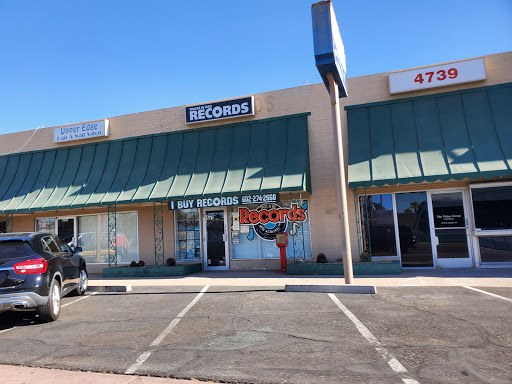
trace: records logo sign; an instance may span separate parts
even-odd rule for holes
[[[307,204],[305,201],[304,208],[300,208],[295,204],[293,204],[291,209],[287,208],[282,208],[276,204],[262,204],[255,210],[250,210],[247,208],[239,208],[240,224],[246,225],[251,223],[254,227],[254,231],[262,238],[273,242],[277,233],[286,231],[288,221],[293,222],[302,222],[306,220],[307,216]]]

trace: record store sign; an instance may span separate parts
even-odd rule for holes
[[[201,208],[225,206],[271,203],[275,203],[280,201],[280,197],[278,193],[268,193],[266,194],[256,194],[240,195],[224,197],[204,198],[192,199],[169,201],[168,204],[169,210],[182,209]]]
[[[212,120],[217,120],[229,118],[242,117],[240,116],[254,115],[254,96],[243,98],[235,99],[186,107],[186,124],[204,122]]]

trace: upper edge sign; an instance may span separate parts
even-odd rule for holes
[[[312,5],[312,21],[313,29],[314,51],[316,66],[328,90],[329,90],[329,82],[327,77],[327,73],[331,72],[338,85],[339,93],[339,97],[347,97],[346,72],[346,59],[344,45],[340,33],[339,28],[331,1],[323,1]]]
[[[483,58],[475,59],[428,67],[393,73],[389,73],[389,80],[390,94],[400,93],[405,92],[444,86],[468,82],[479,81],[486,79],[485,63]]]
[[[54,143],[57,143],[70,141],[86,139],[97,137],[102,137],[109,136],[109,121],[108,119],[101,120],[84,123],[62,126],[54,128]]]
[[[233,118],[250,115],[254,115],[254,96],[248,97],[204,104],[197,105],[186,107],[185,111],[187,124],[204,122],[214,120]]]

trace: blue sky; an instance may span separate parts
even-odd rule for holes
[[[314,64],[311,19],[311,1],[301,0],[214,1],[136,0],[0,0],[0,134],[71,123],[287,88],[321,81]],[[348,77],[353,77],[473,57],[512,50],[512,0],[431,0],[427,1],[335,0],[333,2],[346,52]]]

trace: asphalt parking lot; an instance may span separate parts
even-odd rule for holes
[[[283,292],[279,290],[246,287],[238,288],[210,287],[138,287],[128,293],[97,293],[80,298],[64,298],[61,316],[55,323],[41,324],[33,314],[0,314],[0,363],[87,371],[158,376],[235,383],[497,383],[512,383],[512,288],[478,287],[479,291],[463,287],[379,287],[377,295],[369,295]]]

